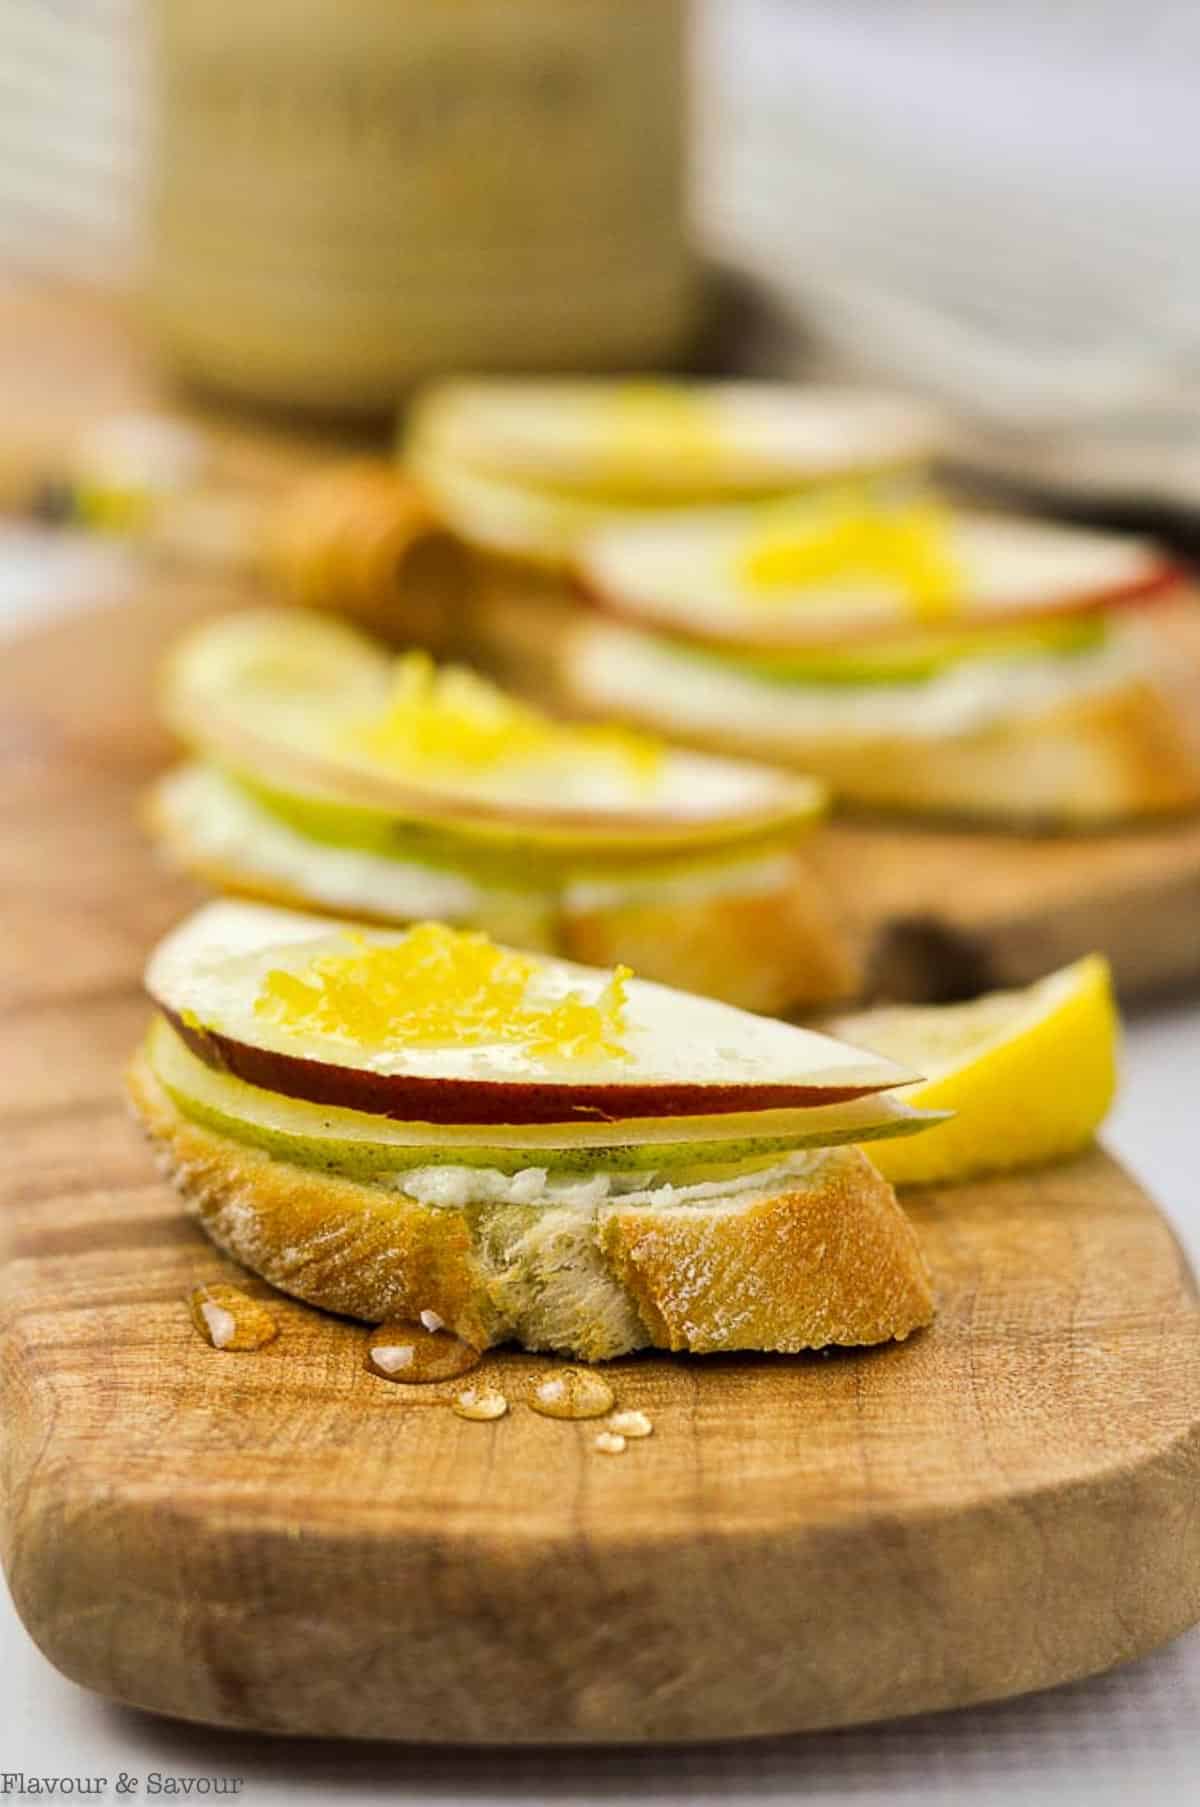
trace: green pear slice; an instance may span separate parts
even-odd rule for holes
[[[576,570],[590,593],[600,604],[651,627],[713,646],[767,654],[802,653],[860,638],[889,637],[922,628],[911,601],[900,584],[881,578],[805,584],[766,591],[747,581],[744,560],[769,517],[749,507],[689,511],[596,531],[579,548]],[[962,512],[952,515],[947,550],[961,577],[961,595],[939,628],[983,628],[1101,608],[1149,595],[1176,581],[1177,573],[1153,542],[1129,536],[1037,521]]]
[[[740,1113],[831,1104],[905,1084],[919,1077],[879,1056],[803,1029],[635,978],[626,984],[618,1049],[569,1059],[539,1057],[509,1035],[474,1041],[460,1034],[437,1044],[392,1041],[385,1047],[364,1045],[350,1028],[319,1034],[281,1022],[257,1008],[269,974],[290,974],[312,984],[316,961],[354,949],[350,929],[336,930],[324,919],[252,904],[216,903],[201,909],[159,944],[146,968],[146,990],[203,1061],[270,1091],[405,1121],[523,1124]],[[539,1009],[553,1008],[570,995],[591,1006],[608,991],[613,974],[544,956],[524,955],[531,966],[527,989]],[[410,933],[362,927],[353,931],[360,949],[395,947]]]
[[[593,532],[645,516],[652,512],[645,504],[571,495],[547,488],[513,483],[442,454],[435,446],[422,443],[411,446],[408,464],[433,502],[441,518],[463,540],[475,548],[552,572],[565,573],[576,546]]]
[[[307,812],[314,834],[378,846],[398,837],[413,858],[424,840],[434,860],[537,861],[543,866],[697,855],[792,840],[824,812],[827,791],[819,782],[758,765],[663,748],[648,762],[623,756],[619,746],[590,748],[578,765],[551,758],[471,768],[424,768],[418,776],[357,745],[353,732],[385,710],[392,696],[395,669],[388,653],[350,627],[302,611],[266,610],[238,614],[203,625],[180,642],[165,672],[161,703],[169,724],[184,740],[282,808]]]
[[[193,1055],[161,1016],[150,1029],[145,1050],[151,1069],[182,1113],[202,1125],[261,1149],[279,1159],[363,1179],[428,1165],[465,1165],[515,1173],[536,1165],[558,1173],[589,1175],[600,1169],[636,1172],[669,1171],[679,1182],[699,1168],[699,1178],[717,1177],[712,1170],[769,1162],[796,1150],[915,1133],[945,1118],[943,1113],[921,1112],[883,1095],[798,1112],[636,1123],[497,1126],[402,1124],[351,1110],[318,1106],[265,1091],[209,1067]]]
[[[404,450],[417,469],[431,458],[519,489],[524,486],[578,500],[666,504],[782,491],[926,463],[940,448],[945,426],[934,410],[908,399],[880,392],[749,382],[694,382],[562,379],[534,381],[456,381],[428,390],[412,411]]]
[[[675,643],[682,654],[782,685],[815,686],[844,686],[917,684],[933,678],[968,659],[1015,661],[1039,658],[1062,658],[1097,650],[1109,638],[1109,624],[1105,615],[1081,612],[1075,615],[1020,622],[1011,626],[943,631],[927,630],[799,652],[741,654],[726,646],[719,649],[682,640]]]
[[[279,790],[244,774],[225,771],[220,776],[255,805],[288,829],[322,846],[355,851],[456,876],[477,885],[542,899],[556,884],[590,879],[635,880],[643,886],[687,876],[719,877],[723,870],[795,842],[799,824],[783,836],[767,835],[759,847],[754,836],[748,844],[704,843],[681,852],[647,843],[636,852],[625,846],[548,850],[539,843],[532,850],[527,837],[468,837],[427,824],[407,822],[385,814]]]

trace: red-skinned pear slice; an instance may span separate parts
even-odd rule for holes
[[[883,393],[745,382],[687,383],[664,381],[502,381],[449,383],[427,391],[412,411],[405,449],[419,467],[425,457],[506,481],[575,497],[663,503],[753,494],[920,465],[940,451],[945,426],[934,411],[909,399]]]
[[[905,629],[927,633],[929,622],[900,582],[883,576],[761,585],[746,574],[765,532],[778,532],[778,518],[755,508],[690,510],[598,531],[585,539],[577,554],[577,573],[590,596],[600,605],[653,628],[703,644],[766,652],[796,651],[882,635],[894,639]],[[1036,521],[958,512],[946,516],[945,556],[958,581],[936,617],[943,627],[992,627],[1114,606],[1157,595],[1178,580],[1178,571],[1152,541]]]
[[[683,752],[620,728],[575,730],[591,738],[559,748],[551,731],[539,752],[539,725],[520,718],[516,730],[535,745],[529,756],[456,763],[454,723],[443,724],[446,752],[412,765],[380,754],[368,732],[394,703],[397,666],[387,651],[349,627],[300,610],[239,613],[202,626],[179,643],[165,671],[161,702],[170,727],[217,764],[293,799],[342,808],[374,821],[383,834],[391,823],[418,824],[495,853],[520,849],[579,859],[635,858],[739,848],[788,837],[812,824],[825,809],[826,789],[817,781],[754,764]],[[502,694],[484,687],[473,702],[489,735],[509,704]],[[466,692],[480,681],[463,674]]]
[[[192,1052],[209,1065],[271,1092],[407,1122],[493,1124],[602,1122],[774,1111],[834,1105],[917,1079],[890,1061],[809,1031],[631,977],[615,992],[613,974],[554,959],[503,952],[524,993],[490,1017],[490,972],[456,992],[454,957],[492,959],[485,937],[462,937],[435,925],[396,933],[368,929],[334,930],[322,919],[259,906],[222,903],[204,907],[164,940],[149,960],[146,989]],[[438,1028],[363,1040],[358,1023],[288,1017],[262,1005],[281,996],[322,997],[331,962],[356,961],[347,990],[379,1014],[379,989],[390,980],[373,957],[383,949],[397,962],[431,941],[435,955],[411,977],[401,975],[400,1008],[431,1006]],[[586,1024],[584,1038],[557,1039],[564,1019],[577,1024],[581,1012]],[[513,1025],[534,1024],[530,1037]]]
[[[146,1039],[146,1054],[155,1075],[184,1114],[214,1130],[268,1150],[277,1157],[357,1177],[440,1164],[486,1167],[514,1174],[535,1165],[557,1174],[591,1175],[600,1165],[621,1171],[678,1173],[748,1163],[767,1163],[800,1149],[912,1135],[945,1120],[945,1113],[919,1111],[882,1092],[838,1104],[790,1111],[704,1117],[522,1125],[407,1124],[357,1111],[312,1104],[251,1086],[207,1065],[193,1055],[161,1016]]]

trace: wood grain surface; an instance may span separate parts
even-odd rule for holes
[[[282,1732],[471,1743],[712,1739],[834,1725],[967,1703],[1049,1685],[1132,1658],[1200,1617],[1200,1324],[1193,1284],[1170,1230],[1149,1200],[1101,1152],[1036,1175],[911,1197],[940,1293],[937,1326],[901,1347],[821,1358],[628,1359],[609,1369],[621,1405],[646,1409],[655,1433],[616,1458],[593,1452],[594,1425],[548,1422],[523,1402],[547,1361],[496,1351],[476,1373],[515,1402],[497,1424],[466,1424],[446,1409],[450,1388],[404,1389],[364,1372],[362,1328],[278,1299],[279,1339],[256,1354],[216,1353],[190,1327],[185,1293],[237,1272],[185,1221],[122,1106],[118,1071],[146,1016],[137,978],[146,947],[192,899],[156,867],[132,820],[139,787],[162,753],[145,698],[163,624],[162,604],[61,625],[7,649],[0,679],[0,1319],[3,1335],[2,1554],[19,1613],[49,1659],[83,1685],[166,1714]],[[213,604],[201,588],[170,601],[179,622]]]

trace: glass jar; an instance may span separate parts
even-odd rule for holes
[[[685,223],[685,78],[687,0],[275,0],[268,6],[217,0],[157,0],[158,150],[155,163],[149,307],[168,351],[184,373],[249,398],[324,410],[380,413],[416,378],[450,370],[595,370],[645,368],[671,361],[686,342],[695,312],[695,279]]]

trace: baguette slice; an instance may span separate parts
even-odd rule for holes
[[[687,696],[654,680],[659,663],[678,656],[644,632],[597,620],[581,622],[571,632],[563,659],[564,686],[575,706],[608,715],[621,703],[624,714],[683,743],[803,769],[826,780],[840,801],[858,807],[965,818],[1014,827],[1093,828],[1200,807],[1200,737],[1196,726],[1200,676],[1193,668],[1168,679],[1150,666],[1107,685],[1088,688],[972,725],[917,732],[872,721],[870,696],[862,689],[831,692],[840,716],[808,721],[798,703],[793,720],[785,723],[746,707],[724,710],[699,671]]]
[[[901,1339],[933,1318],[932,1291],[915,1233],[891,1189],[859,1149],[818,1150],[786,1186],[678,1205],[613,1201],[590,1209],[486,1204],[462,1209],[425,1206],[397,1189],[336,1177],[283,1161],[193,1123],[176,1108],[139,1052],[127,1076],[132,1103],[167,1173],[202,1226],[221,1248],[285,1292],[323,1308],[372,1322],[435,1311],[456,1334],[480,1348],[515,1339],[526,1347],[600,1361],[646,1347],[701,1353],[745,1349],[782,1352]]]
[[[709,886],[699,882],[621,888],[568,883],[559,890],[510,889],[371,853],[327,846],[281,821],[210,768],[192,764],[175,769],[153,786],[145,805],[148,829],[174,864],[223,894],[386,925],[399,925],[431,917],[486,930],[500,941],[601,966],[627,964],[646,977],[761,1013],[774,1014],[857,995],[860,972],[843,923],[801,852],[740,861]]]

